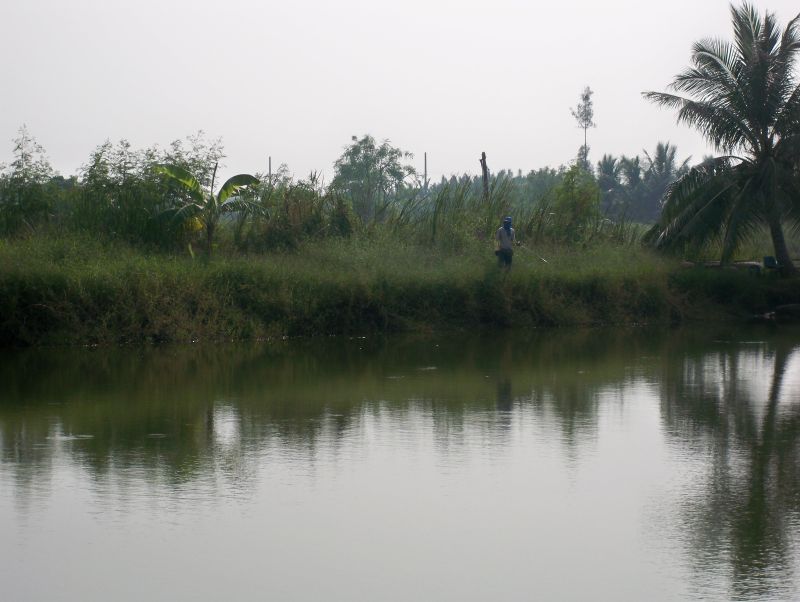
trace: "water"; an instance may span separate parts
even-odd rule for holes
[[[0,353],[0,600],[54,600],[788,600],[800,598],[800,445],[800,330],[704,326],[680,331],[627,330],[558,331],[377,339],[331,339],[264,344],[123,350],[32,350]]]

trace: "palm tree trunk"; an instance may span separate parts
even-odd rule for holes
[[[769,226],[773,244],[775,255],[780,267],[780,273],[785,276],[797,274],[797,269],[792,262],[786,243],[780,218],[775,212],[771,212],[769,219]]]
[[[766,413],[760,431],[760,441],[754,442],[752,451],[747,495],[745,504],[740,515],[741,519],[736,521],[734,532],[735,570],[743,575],[751,574],[760,562],[764,551],[774,545],[770,537],[772,533],[770,517],[776,493],[780,496],[780,489],[776,487],[771,468],[777,460],[779,440],[778,422],[779,400],[791,349],[778,341],[775,350],[775,357]]]

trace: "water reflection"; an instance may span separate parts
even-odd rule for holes
[[[14,466],[46,467],[55,451],[68,448],[73,459],[98,476],[115,467],[158,468],[175,484],[191,479],[214,464],[221,441],[245,454],[276,437],[284,447],[311,451],[322,436],[334,440],[358,426],[362,417],[388,407],[396,417],[416,411],[432,418],[436,432],[446,439],[463,430],[465,422],[478,414],[491,417],[484,423],[489,437],[500,440],[512,421],[514,409],[522,402],[558,425],[567,446],[577,446],[581,436],[592,435],[599,391],[617,389],[628,377],[628,368],[650,339],[642,336],[607,336],[601,345],[595,333],[575,332],[553,337],[549,334],[462,339],[330,340],[214,348],[203,347],[138,350],[37,350],[5,355],[0,366],[0,431],[4,461]]]
[[[789,366],[800,358],[800,349],[796,338],[789,333],[758,341],[742,341],[741,336],[719,340],[711,349],[695,349],[679,354],[665,368],[662,391],[662,416],[668,432],[685,454],[702,454],[711,460],[703,471],[703,487],[683,500],[687,539],[697,559],[724,558],[732,565],[732,599],[759,599],[786,588],[792,582],[797,566],[796,550],[800,513],[800,485],[798,436],[800,432],[800,387],[787,385]],[[783,592],[792,598],[792,590]]]
[[[410,453],[426,445],[427,436],[444,466],[465,464],[475,448],[509,454],[527,440],[543,441],[542,450],[564,458],[569,467],[597,456],[609,423],[620,425],[615,434],[643,428],[631,417],[652,399],[665,440],[667,460],[680,467],[682,489],[656,499],[655,521],[680,541],[696,597],[716,597],[720,580],[709,576],[717,570],[729,584],[726,598],[759,599],[795,593],[800,500],[798,432],[800,428],[800,330],[717,332],[664,332],[641,329],[382,339],[333,339],[230,346],[125,350],[33,350],[0,354],[0,485],[11,488],[17,509],[24,516],[50,495],[65,465],[77,467],[92,484],[93,494],[110,508],[122,505],[134,494],[183,502],[189,494],[199,503],[219,496],[256,497],[265,465],[287,463],[295,471],[313,473],[321,464],[360,462],[375,445]]]

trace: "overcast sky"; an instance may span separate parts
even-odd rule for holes
[[[692,154],[698,160],[709,151],[697,133],[675,125],[674,114],[642,100],[642,90],[662,90],[688,63],[692,42],[705,37],[732,38],[727,0],[611,0],[599,1],[345,0],[229,1],[214,3],[203,0],[2,0],[0,7],[0,47],[2,78],[0,101],[0,163],[11,160],[12,141],[23,122],[46,149],[54,167],[65,175],[73,175],[102,141],[126,138],[136,147],[165,144],[202,129],[212,138],[223,137],[228,172],[264,172],[269,154],[300,177],[315,169],[331,175],[332,165],[352,136],[368,133],[415,154],[414,163],[421,171],[423,152],[427,151],[431,176],[479,172],[478,156],[485,150],[491,171],[557,166],[573,160],[584,136],[569,111],[586,85],[594,90],[596,129],[589,130],[590,159],[595,163],[604,153],[635,155],[663,140],[677,145],[680,159]],[[800,10],[798,0],[772,0],[755,4],[776,13],[783,26]]]

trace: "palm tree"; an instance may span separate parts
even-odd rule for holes
[[[724,155],[704,161],[667,189],[661,221],[649,234],[650,241],[660,248],[677,248],[688,243],[700,245],[715,239],[722,242],[722,262],[728,262],[741,241],[757,234],[761,226],[768,227],[777,259],[784,274],[795,273],[784,236],[783,223],[788,222],[796,229],[800,228],[800,179],[798,175],[798,161],[800,157],[800,90],[793,73],[795,55],[800,49],[799,15],[789,22],[782,34],[773,14],[767,12],[762,19],[752,5],[744,3],[740,8],[730,6],[735,41],[705,40],[695,43],[692,53],[693,66],[676,77],[670,88],[679,94],[644,92],[645,97],[661,105],[678,110],[678,120],[696,128]]]
[[[661,210],[661,201],[669,186],[689,171],[688,164],[690,157],[678,164],[676,157],[677,147],[668,143],[658,142],[655,150],[652,155],[643,149],[645,167],[643,183],[644,185],[636,217],[647,223],[658,221]]]
[[[645,156],[646,168],[646,181],[652,186],[661,186],[665,187],[677,178],[684,175],[688,172],[688,167],[689,157],[679,164],[676,159],[677,147],[668,143],[658,142],[655,150],[652,156],[644,149],[643,152]]]
[[[601,203],[603,211],[607,214],[616,216],[621,210],[623,190],[621,178],[621,164],[618,158],[606,153],[597,164],[596,177],[598,185],[601,191]]]
[[[605,153],[597,165],[596,175],[598,183],[602,190],[610,190],[619,187],[621,184],[620,178],[621,174],[621,164],[618,158]]]
[[[206,253],[209,258],[212,252],[213,238],[216,228],[222,213],[233,210],[245,208],[245,201],[236,194],[244,187],[259,185],[259,180],[250,174],[238,174],[228,179],[221,188],[218,194],[214,194],[214,182],[218,165],[215,165],[209,190],[204,190],[198,179],[181,166],[161,164],[154,167],[155,173],[165,176],[169,182],[186,196],[182,199],[182,203],[174,212],[175,218],[198,218],[205,231],[206,239]]]

